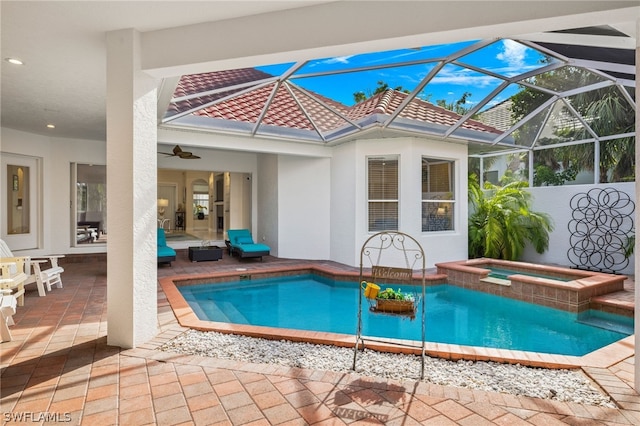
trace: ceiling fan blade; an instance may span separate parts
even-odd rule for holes
[[[190,152],[182,150],[179,145],[176,145],[173,149],[173,153],[163,152],[158,152],[159,154],[163,154],[172,157],[178,157],[182,159],[198,159],[202,157],[200,157],[195,155]]]
[[[182,151],[179,155],[180,158],[183,159],[197,159],[201,157],[195,155],[190,152]]]

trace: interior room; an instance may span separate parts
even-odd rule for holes
[[[191,170],[158,169],[158,226],[165,229],[167,240],[171,243],[205,241],[218,245],[224,245],[225,233],[232,222],[242,221],[242,217],[250,215],[250,211],[244,212],[251,204],[250,174],[230,172]]]

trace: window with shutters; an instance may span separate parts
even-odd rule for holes
[[[445,231],[454,230],[455,195],[454,182],[455,162],[446,160],[422,157],[422,232]]]
[[[386,230],[398,230],[398,206],[399,202],[398,195],[398,178],[399,165],[398,156],[367,157],[368,166],[367,170],[368,186],[368,227],[370,232],[376,232]]]

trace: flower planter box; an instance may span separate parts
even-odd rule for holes
[[[374,309],[379,312],[398,313],[410,313],[415,311],[414,301],[408,300],[384,299],[376,298],[376,305]]]

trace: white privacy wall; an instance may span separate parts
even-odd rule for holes
[[[532,247],[527,247],[522,260],[537,263],[554,264],[564,266],[573,266],[567,253],[571,247],[569,225],[572,218],[572,210],[570,206],[571,199],[578,194],[583,194],[593,189],[601,189],[610,188],[620,191],[625,192],[634,203],[636,202],[635,191],[635,183],[616,183],[614,184],[586,185],[556,186],[530,188],[533,198],[533,206],[531,210],[548,213],[553,218],[554,228],[550,236],[549,249],[542,254],[537,254]],[[635,265],[634,256],[629,259],[629,265],[619,273],[626,274],[633,274]],[[636,217],[632,213],[632,219]]]
[[[330,223],[330,195],[331,169],[330,158],[317,158],[283,155],[279,155],[278,160],[278,256],[284,258],[329,259]]]

